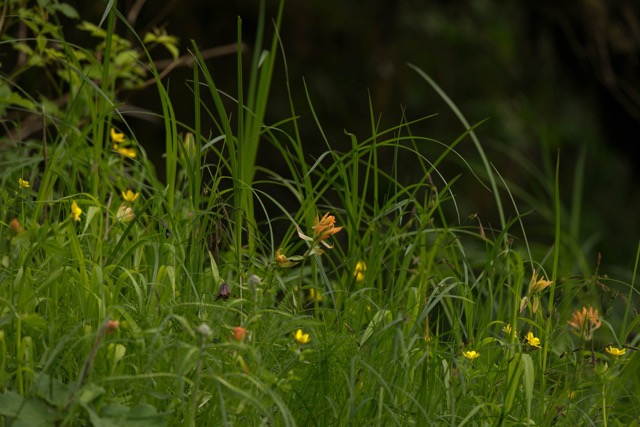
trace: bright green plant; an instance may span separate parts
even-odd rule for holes
[[[532,248],[544,245],[526,232],[526,216],[518,212],[517,194],[492,166],[473,130],[483,123],[471,125],[424,71],[414,68],[445,100],[464,124],[460,136],[450,143],[412,133],[414,122],[403,117],[395,127],[381,130],[372,107],[370,135],[346,134],[348,145],[340,149],[326,137],[306,85],[307,106],[291,105],[291,115],[276,123],[265,123],[282,13],[280,4],[269,49],[262,51],[266,18],[262,1],[258,34],[246,81],[242,50],[238,48],[237,93],[215,86],[215,70],[208,70],[196,42],[192,42],[194,124],[177,123],[170,95],[148,49],[159,43],[177,56],[176,40],[159,29],[130,44],[115,29],[129,25],[110,1],[101,22],[77,24],[99,40],[93,51],[66,43],[55,14],[78,18],[67,4],[42,1],[30,8],[13,0],[3,44],[34,56],[11,75],[2,74],[0,110],[13,116],[10,135],[2,137],[0,260],[0,413],[5,422],[26,425],[445,425],[580,424],[627,425],[637,418],[638,372],[634,281],[627,285],[599,274],[574,269],[575,245],[565,245],[557,159],[549,207],[554,243],[540,259]],[[137,135],[118,111],[118,91],[145,86],[152,80],[160,96],[159,112],[165,132],[166,181],[160,181],[142,146],[144,135]],[[464,211],[457,185],[467,178],[494,198],[501,218],[497,229]],[[20,77],[37,68],[62,78],[53,99],[38,98]],[[312,118],[327,149],[316,158],[308,158],[299,130],[301,114]],[[261,144],[282,155],[286,168],[278,172],[264,169],[256,155]],[[28,120],[21,112],[40,113],[42,138],[16,137]],[[455,147],[471,137],[480,160],[461,158]],[[35,36],[20,40],[10,30],[24,20]],[[409,164],[419,170],[423,179],[408,183],[402,171]],[[447,164],[462,164],[466,173],[451,178],[445,174]],[[217,124],[213,135],[203,130],[203,115]],[[441,150],[435,159],[424,154],[426,146]],[[289,91],[299,87],[284,75]]]

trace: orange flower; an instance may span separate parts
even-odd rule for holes
[[[548,287],[554,282],[547,280],[543,278],[538,279],[536,273],[534,272],[529,285],[529,295],[532,295],[536,293],[541,292]]]
[[[10,229],[16,233],[20,233],[22,230],[22,228],[18,219],[16,218],[15,218],[10,221]]]
[[[239,342],[243,342],[245,338],[246,334],[246,328],[238,326],[237,326],[235,327],[234,328],[234,339]]]
[[[593,332],[601,326],[601,320],[599,316],[598,310],[590,306],[589,308],[583,307],[582,310],[578,310],[573,313],[571,321],[568,322],[571,327],[575,329],[575,333],[579,335],[584,335],[585,340],[590,340]]]
[[[313,227],[315,239],[319,242],[322,241],[339,232],[343,227],[335,227],[335,217],[327,212],[321,219],[315,218]]]
[[[116,320],[110,320],[106,323],[105,327],[106,331],[107,334],[111,334],[120,326],[120,322]]]

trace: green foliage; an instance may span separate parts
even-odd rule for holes
[[[634,287],[599,274],[575,268],[575,247],[564,247],[558,159],[550,207],[555,242],[540,259],[532,248],[546,244],[527,237],[521,213],[511,219],[501,208],[508,199],[517,213],[517,198],[485,155],[472,126],[448,99],[464,127],[461,136],[448,143],[412,133],[413,121],[403,116],[397,126],[381,131],[371,106],[371,135],[346,134],[346,149],[327,139],[306,86],[307,106],[292,105],[290,116],[277,123],[264,123],[276,57],[281,6],[269,50],[255,49],[246,82],[239,48],[237,96],[216,86],[195,41],[192,89],[195,124],[177,123],[170,95],[148,49],[161,44],[176,58],[176,40],[160,29],[138,40],[137,46],[115,33],[116,23],[129,26],[111,2],[102,26],[80,21],[77,27],[100,40],[92,50],[66,44],[55,14],[79,20],[68,5],[43,0],[29,9],[14,1],[9,29],[23,21],[35,36],[20,40],[7,34],[6,43],[30,58],[9,75],[2,75],[0,110],[13,116],[10,134],[3,137],[0,203],[0,415],[11,425],[479,425],[628,424],[637,416],[638,370]],[[118,109],[118,91],[144,86],[148,73],[157,87],[165,135],[166,182],[159,180],[136,135]],[[495,200],[501,214],[501,228],[493,228],[465,210],[457,185],[467,179]],[[299,131],[301,114],[313,119],[326,149],[314,159],[306,155]],[[20,77],[36,67],[58,77],[48,98]],[[17,138],[26,120],[23,111],[42,114],[41,139]],[[261,166],[257,153],[261,147],[283,156],[287,170],[276,172]],[[455,147],[470,136],[481,160],[461,158]],[[423,178],[407,183],[403,169],[411,164]],[[464,173],[448,178],[445,166],[464,163]],[[203,114],[217,125],[210,135],[201,127]],[[425,72],[413,67],[441,96],[445,96]],[[424,145],[441,151],[434,159],[422,154]],[[255,46],[262,46],[264,9]],[[234,120],[224,96],[236,103]]]

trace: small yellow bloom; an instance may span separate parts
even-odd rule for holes
[[[533,333],[531,331],[527,333],[526,338],[526,339],[529,344],[530,345],[537,348],[540,348],[540,344],[541,342],[539,338],[535,337]]]
[[[508,323],[503,327],[503,331],[509,336],[513,336],[517,335],[517,331]]]
[[[573,313],[571,321],[569,321],[569,325],[573,328],[575,333],[579,335],[584,335],[585,340],[590,340],[593,332],[601,326],[601,320],[599,316],[598,310],[591,307],[587,308],[583,306],[582,310],[578,310]]]
[[[134,193],[129,188],[126,192],[122,191],[121,193],[123,198],[125,202],[131,203],[135,201],[138,198],[139,194],[138,192]]]
[[[313,288],[309,288],[309,300],[311,301],[315,301],[319,303],[323,301],[324,300],[323,296],[321,292]]]
[[[529,295],[532,295],[536,293],[541,292],[548,287],[554,282],[547,280],[543,278],[538,279],[536,273],[534,272],[531,279],[529,286]]]
[[[622,356],[626,353],[626,349],[624,348],[619,348],[611,346],[605,348],[606,352],[614,356],[618,357]]]
[[[298,329],[295,334],[295,339],[297,343],[303,345],[309,343],[311,340],[310,335],[307,333],[303,333],[302,329]]]
[[[469,360],[473,360],[479,357],[480,357],[480,353],[475,351],[476,350],[472,350],[470,351],[466,351],[462,353],[464,357],[468,359]]]
[[[115,128],[112,127],[110,130],[110,134],[111,138],[114,143],[121,143],[125,142],[126,138],[124,134],[122,133],[117,132]]]
[[[357,282],[363,282],[365,279],[365,273],[367,269],[366,263],[364,261],[360,260],[361,261],[358,261],[353,273],[354,277],[355,277]]]
[[[131,158],[135,158],[137,155],[136,150],[132,148],[121,147],[116,151],[122,155]]]
[[[73,201],[71,205],[71,218],[75,221],[80,221],[81,219],[82,210],[78,205],[76,201]]]
[[[18,183],[20,187],[21,188],[23,189],[30,188],[30,184],[29,181],[25,180],[24,180],[21,178],[19,178]]]

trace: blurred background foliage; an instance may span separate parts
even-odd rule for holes
[[[556,155],[560,156],[562,197],[567,209],[563,217],[568,234],[594,264],[598,252],[610,271],[617,266],[628,268],[634,259],[640,228],[640,152],[637,132],[640,122],[640,6],[637,2],[593,0],[505,2],[491,0],[387,1],[362,1],[307,0],[286,2],[281,38],[285,59],[278,61],[266,120],[276,122],[290,116],[284,69],[285,60],[304,140],[313,156],[327,149],[308,109],[304,83],[329,141],[336,147],[350,142],[345,130],[362,140],[371,135],[370,101],[381,129],[399,124],[405,114],[408,120],[438,114],[413,126],[411,132],[449,144],[466,130],[438,95],[406,63],[413,63],[428,73],[456,103],[472,125],[486,119],[476,130],[496,167],[518,198],[520,213],[535,209],[526,219],[529,238],[549,247],[553,240],[552,190]],[[127,0],[118,2],[118,7],[138,34],[166,32],[179,38],[181,60],[175,61],[170,50],[153,52],[165,76],[179,121],[193,123],[189,42],[194,39],[205,56],[219,88],[232,95],[236,92],[236,66],[237,18],[242,17],[244,47],[248,64],[257,21],[258,1],[243,0],[228,2],[196,0],[164,1]],[[154,86],[133,90],[123,89],[119,94],[124,115],[156,164],[161,166],[164,130],[160,122],[143,112],[161,110]],[[462,220],[477,213],[484,225],[499,227],[491,194],[482,188],[464,165],[448,164],[440,169],[447,180],[463,174],[455,186]],[[107,2],[68,1],[85,21],[98,23]],[[93,43],[71,18],[59,17],[66,39],[81,46]],[[281,172],[282,162],[264,147],[259,163]],[[480,162],[469,139],[456,148],[472,165]],[[45,91],[40,82],[20,81],[23,88]],[[120,22],[117,32],[135,44],[134,38]],[[268,1],[267,16],[275,16],[278,1]],[[443,148],[424,146],[425,154],[434,156]],[[26,33],[22,27],[11,27],[14,36]],[[408,168],[401,171],[409,181],[414,173]],[[11,56],[2,57],[4,72]],[[216,133],[213,122],[202,127]],[[581,209],[573,202],[581,196]]]

